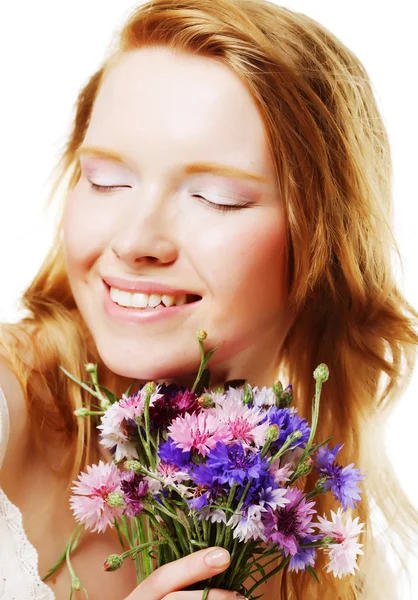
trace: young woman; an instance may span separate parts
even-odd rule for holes
[[[261,0],[157,0],[137,7],[121,31],[115,49],[78,95],[74,124],[61,160],[55,193],[68,176],[60,224],[51,250],[22,300],[30,316],[2,327],[0,367],[0,598],[67,599],[70,580],[64,568],[46,585],[40,580],[59,556],[75,524],[68,504],[70,484],[79,471],[99,457],[98,433],[72,413],[90,398],[61,372],[60,364],[83,380],[85,362],[99,363],[100,381],[120,395],[133,379],[192,383],[200,359],[194,335],[199,328],[208,331],[207,349],[220,345],[211,362],[212,384],[245,377],[252,385],[269,386],[279,376],[292,384],[300,415],[309,419],[313,387],[312,370],[323,361],[331,373],[322,394],[318,438],[344,443],[340,461],[355,464],[367,473],[357,514],[366,525],[358,573],[340,580],[322,569],[324,557],[317,558],[320,586],[308,573],[282,573],[260,590],[266,599],[397,599],[396,581],[383,548],[398,536],[403,542],[400,559],[408,549],[407,533],[418,529],[418,515],[396,484],[378,429],[383,413],[398,400],[413,370],[418,337],[414,328],[418,315],[398,290],[391,264],[391,251],[396,248],[391,230],[391,168],[388,138],[366,73],[358,58],[326,29],[308,17]],[[102,571],[103,558],[119,549],[113,532],[87,535],[74,556],[74,567],[93,599],[195,600],[203,593],[179,591],[228,567],[228,556],[219,548],[201,551],[159,569],[137,588],[129,563],[112,575]],[[370,508],[379,508],[389,529],[382,542],[373,530]],[[332,497],[317,496],[319,515],[335,507]],[[235,593],[212,589],[208,600],[229,600]],[[382,374],[389,380],[382,390]]]

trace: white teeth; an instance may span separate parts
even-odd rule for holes
[[[117,303],[123,306],[127,307],[132,305],[131,300],[132,302],[132,296],[133,295],[128,292],[124,291],[119,291],[117,301]]]
[[[175,296],[169,295],[134,293],[117,289],[118,288],[110,287],[110,296],[113,301],[118,304],[125,307],[146,308],[147,306],[154,308],[161,304],[166,307],[170,307],[175,305],[178,306],[185,304],[187,301],[186,295]]]
[[[149,298],[148,294],[138,293],[133,293],[132,296],[132,306],[138,308],[145,308],[148,304],[148,298]]]
[[[157,294],[150,294],[148,301],[148,305],[152,307],[156,307],[157,305],[161,303],[161,295]]]
[[[175,296],[163,295],[161,297],[162,301],[166,307],[169,307],[174,305],[175,303]]]

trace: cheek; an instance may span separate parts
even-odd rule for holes
[[[101,252],[107,239],[112,221],[108,211],[102,210],[97,206],[97,202],[85,198],[76,187],[71,193],[68,198],[64,213],[63,229],[64,235],[64,245],[66,256],[68,269],[70,274],[76,270],[90,265],[97,257]]]
[[[218,229],[215,235],[207,236],[200,240],[200,247],[206,247],[202,253],[205,257],[204,266],[205,277],[214,297],[225,303],[228,302],[241,309],[250,311],[269,306],[280,307],[287,299],[286,278],[285,224],[283,215],[276,210],[250,215],[232,228]]]

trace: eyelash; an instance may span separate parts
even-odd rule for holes
[[[240,205],[225,205],[214,203],[208,200],[202,196],[195,194],[193,197],[202,199],[207,205],[216,210],[223,212],[227,212],[249,207],[251,203],[247,203]],[[111,190],[120,187],[130,187],[128,186],[105,186],[99,185],[89,181],[90,187],[95,191],[102,193],[107,193]]]

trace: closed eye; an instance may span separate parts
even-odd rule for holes
[[[250,202],[243,203],[243,204],[231,205],[220,204],[212,202],[200,195],[194,194],[192,197],[198,198],[204,203],[214,209],[224,212],[232,211],[237,210],[251,206]],[[132,186],[125,185],[113,186],[109,186],[99,185],[89,181],[90,187],[97,192],[102,193],[109,193],[113,190],[120,188],[129,188]]]

